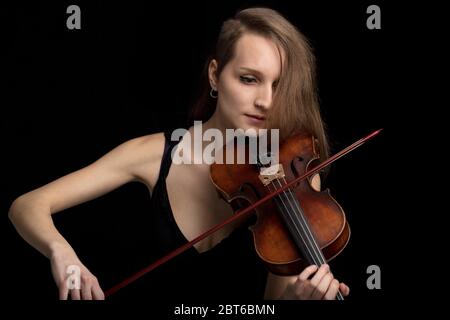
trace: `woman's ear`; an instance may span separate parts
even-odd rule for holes
[[[214,59],[212,59],[209,64],[208,69],[208,74],[210,85],[212,89],[217,91],[217,87],[218,79],[217,74],[218,64],[216,60]]]

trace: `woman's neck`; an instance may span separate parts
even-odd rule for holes
[[[209,120],[208,120],[204,123],[203,124],[203,131],[205,131],[209,129],[217,129],[221,132],[223,137],[227,136],[225,135],[227,127],[226,126],[221,119],[218,114],[217,107],[216,110]]]
[[[191,157],[193,157],[195,153],[201,152],[202,156],[206,147],[212,143],[211,141],[204,141],[203,138],[204,133],[208,130],[211,129],[219,130],[223,138],[223,143],[227,143],[226,139],[227,137],[226,133],[226,129],[230,129],[222,120],[216,109],[216,112],[212,115],[210,119],[203,123],[201,123],[201,129],[195,126],[193,126],[188,129],[191,139]],[[194,134],[195,130],[201,131],[201,136]],[[198,149],[194,148],[194,145],[199,145],[202,146]],[[221,149],[222,145],[215,151],[219,151],[218,149]],[[201,141],[197,141],[199,137]],[[206,166],[209,167],[209,165]]]

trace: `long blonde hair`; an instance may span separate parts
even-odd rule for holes
[[[206,121],[213,115],[217,103],[209,95],[210,89],[207,74],[207,67],[212,58],[218,62],[217,73],[218,77],[226,64],[233,58],[235,45],[240,37],[246,32],[251,32],[271,39],[284,53],[284,57],[279,82],[275,90],[271,108],[267,116],[267,128],[279,128],[281,141],[287,137],[296,133],[303,132],[310,133],[318,139],[321,161],[328,157],[329,147],[324,124],[321,117],[317,94],[315,57],[306,37],[301,33],[277,11],[266,8],[250,8],[238,12],[233,18],[226,20],[223,24],[217,40],[215,52],[205,64],[203,88],[200,97],[194,105],[191,115],[191,119]]]

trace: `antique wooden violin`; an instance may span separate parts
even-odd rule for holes
[[[275,196],[273,200],[264,203],[254,209],[258,221],[250,228],[253,233],[255,250],[266,266],[272,273],[284,276],[299,274],[307,266],[313,264],[320,266],[340,253],[349,241],[350,229],[343,210],[328,191],[316,191],[312,186],[312,175],[293,186]],[[304,174],[311,168],[318,164],[319,155],[316,146],[316,141],[310,134],[299,134],[290,137],[284,141],[279,151],[279,163],[269,166],[250,164],[249,148],[244,148],[246,160],[244,164],[237,164],[238,146],[234,147],[233,154],[234,158],[233,164],[219,164],[215,163],[211,165],[210,170],[212,180],[216,188],[224,199],[229,202],[236,211],[254,203],[263,196],[279,189],[290,181]]]

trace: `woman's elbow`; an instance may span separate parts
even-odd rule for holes
[[[11,205],[8,212],[8,217],[13,223],[15,218],[18,212],[22,211],[22,209],[25,205],[25,201],[26,203],[28,201],[26,195],[21,195],[14,200]]]
[[[9,209],[8,213],[8,217],[10,221],[14,223],[16,219],[16,218],[19,214],[42,205],[42,201],[40,201],[30,193],[26,193],[16,198],[12,203]]]

